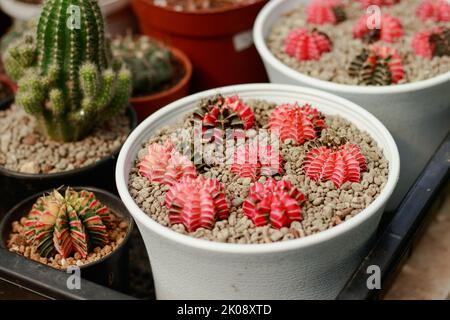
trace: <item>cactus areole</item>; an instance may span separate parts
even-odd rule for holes
[[[130,96],[131,80],[131,73],[117,63],[111,63],[108,45],[106,41],[102,15],[96,0],[46,0],[38,24],[36,37],[28,36],[10,46],[4,56],[4,64],[9,75],[19,83],[15,102],[24,108],[26,112],[34,116],[42,132],[53,140],[62,141],[74,141],[82,139],[100,122],[124,109]]]

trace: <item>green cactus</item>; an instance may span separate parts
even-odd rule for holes
[[[38,126],[45,135],[57,141],[74,141],[82,139],[100,122],[124,109],[128,102],[131,85],[131,73],[119,64],[111,62],[110,52],[105,37],[102,14],[96,0],[46,0],[38,23],[36,36],[25,35],[21,40],[9,46],[3,58],[6,71],[19,84],[15,102],[37,119]]]
[[[160,45],[155,41],[146,36],[134,37],[130,34],[124,37],[116,38],[112,43],[113,54],[125,62],[132,72],[133,78],[133,96],[141,96],[153,93],[161,89],[161,86],[172,80],[174,73],[174,69],[172,61],[172,54],[169,49]]]

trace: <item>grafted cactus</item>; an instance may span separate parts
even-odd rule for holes
[[[95,125],[122,110],[128,102],[131,85],[131,76],[129,71],[116,63],[112,66],[108,45],[105,40],[103,20],[97,1],[91,0],[46,0],[38,23],[36,37],[27,36],[9,47],[4,56],[5,68],[9,75],[18,82],[18,91],[16,97],[16,103],[24,108],[27,112],[35,117],[42,132],[54,140],[63,141],[72,141],[81,139],[91,131]]]

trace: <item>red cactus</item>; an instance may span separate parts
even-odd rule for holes
[[[254,181],[258,180],[261,175],[270,176],[277,174],[282,173],[283,169],[282,164],[283,159],[279,152],[268,145],[254,147],[248,144],[236,148],[233,159],[230,171],[238,175],[243,178],[250,178]]]
[[[425,20],[431,19],[436,22],[450,22],[450,3],[446,0],[423,0],[419,5],[416,10],[416,15],[423,21],[427,21]]]
[[[391,6],[400,2],[400,0],[360,0],[358,1],[362,4],[363,8],[366,8],[372,5],[383,6]]]
[[[354,144],[347,143],[336,150],[329,149],[325,147],[314,148],[305,156],[304,168],[306,175],[311,179],[315,181],[332,181],[335,186],[339,189],[346,181],[355,182],[360,182],[361,178],[361,172],[367,170],[365,157],[362,154],[358,146]]]
[[[169,220],[171,225],[176,224],[183,224],[186,228],[188,232],[192,232],[201,227],[208,229],[212,229],[216,220],[228,219],[229,211],[229,206],[224,191],[223,187],[217,180],[207,179],[202,176],[195,177],[197,178],[187,177],[182,178],[181,181],[171,186],[166,194],[165,203],[168,209]]]
[[[336,24],[345,20],[346,18],[345,12],[341,0],[312,0],[306,8],[307,21],[313,24],[317,24],[321,25],[329,23],[332,24]]]
[[[391,43],[397,39],[403,36],[403,29],[400,20],[391,16],[386,13],[382,13],[380,19],[380,24],[379,28],[370,29],[367,24],[368,18],[369,20],[371,16],[367,14],[361,16],[357,23],[353,29],[353,35],[355,38],[359,38],[368,43],[372,43],[380,40]]]
[[[264,184],[257,182],[250,188],[248,197],[244,202],[242,207],[245,214],[248,218],[252,220],[255,226],[261,226],[270,224],[275,228],[287,227],[294,221],[302,221],[302,217],[301,204],[304,200],[304,195],[288,181],[283,180],[277,181],[270,177]]]
[[[148,152],[142,161],[138,164],[139,172],[142,176],[146,177],[151,181],[158,182],[163,184],[172,185],[179,181],[183,176],[195,177],[197,174],[194,164],[185,156],[174,150],[174,146],[169,142],[167,142],[163,145],[156,143],[151,144],[148,148]]]
[[[447,28],[438,26],[418,33],[413,37],[411,44],[412,48],[416,55],[421,56],[428,59],[431,59],[436,56],[450,56],[450,28]]]
[[[269,122],[270,129],[278,132],[280,138],[283,142],[290,138],[297,144],[301,144],[305,142],[305,140],[311,140],[316,138],[316,131],[319,131],[325,128],[324,115],[308,104],[301,107],[296,103],[294,104],[283,104],[275,108],[272,113]]]
[[[305,60],[319,60],[323,53],[332,51],[332,43],[329,37],[325,33],[315,30],[311,31],[311,32],[304,28],[299,28],[291,31],[288,35],[285,41],[285,47],[284,49],[285,53],[292,57],[293,57],[300,61]]]

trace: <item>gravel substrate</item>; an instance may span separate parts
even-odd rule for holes
[[[295,10],[286,14],[278,21],[274,25],[267,39],[268,47],[276,57],[288,66],[300,72],[319,79],[344,84],[357,85],[357,79],[350,77],[347,72],[348,67],[355,56],[361,52],[362,48],[366,46],[360,39],[353,39],[352,30],[359,17],[365,13],[358,1],[343,0],[346,5],[347,20],[337,25],[312,25],[306,23],[305,5],[301,5]],[[402,0],[398,5],[382,7],[382,11],[400,19],[403,26],[404,36],[393,43],[380,42],[380,44],[387,45],[398,50],[402,58],[406,75],[398,84],[418,81],[428,79],[450,71],[450,57],[436,57],[430,60],[415,55],[410,46],[412,38],[416,32],[438,25],[448,26],[448,23],[436,23],[429,20],[423,23],[414,13],[421,0]],[[325,32],[331,39],[333,43],[333,50],[329,53],[324,53],[319,61],[299,61],[284,53],[284,41],[288,33],[293,29],[299,27],[307,27],[311,29],[315,27],[319,30]]]
[[[90,165],[116,152],[125,141],[130,131],[130,120],[125,114],[116,116],[100,125],[87,137],[81,141],[68,143],[55,142],[46,138],[38,133],[35,126],[35,120],[14,104],[11,108],[0,112],[0,166],[13,171],[32,174],[64,172]]]
[[[284,172],[282,176],[274,178],[289,180],[307,196],[307,200],[302,206],[303,218],[301,222],[294,221],[289,228],[285,227],[279,230],[269,226],[257,227],[245,216],[241,207],[252,183],[249,178],[238,178],[230,172],[229,167],[224,164],[211,167],[204,173],[205,177],[218,179],[225,188],[227,197],[230,201],[230,215],[228,220],[218,221],[212,230],[200,228],[193,232],[187,233],[183,225],[176,225],[170,226],[175,231],[198,238],[220,242],[237,243],[267,243],[304,237],[328,229],[345,221],[356,215],[369,205],[380,193],[387,181],[388,173],[388,162],[375,142],[367,133],[359,131],[356,127],[343,118],[336,116],[326,116],[327,129],[323,130],[319,140],[328,142],[332,139],[339,143],[346,141],[358,144],[367,162],[368,171],[363,174],[361,183],[345,183],[341,189],[336,189],[332,182],[318,184],[305,176],[302,168],[303,158],[314,142],[308,142],[300,146],[294,146],[288,143],[281,144],[281,150],[284,161]],[[142,210],[159,223],[165,226],[169,226],[167,209],[164,204],[165,194],[169,187],[155,182],[151,182],[146,178],[139,175],[136,165],[130,172],[129,189],[131,195]],[[261,128],[267,127],[268,118],[275,105],[264,101],[247,101],[255,114],[257,124]],[[139,153],[136,164],[145,156],[149,143],[164,141],[179,128],[189,128],[191,121],[187,118],[176,126],[163,128],[160,133],[151,138],[143,147]],[[267,178],[263,176],[259,181],[264,182]]]
[[[78,252],[71,257],[63,259],[60,254],[56,254],[54,257],[46,258],[39,255],[36,246],[26,244],[25,229],[24,225],[27,218],[23,218],[19,221],[12,222],[12,231],[7,242],[7,246],[8,250],[22,255],[28,258],[47,265],[57,269],[65,269],[71,265],[82,266],[91,263],[108,255],[114,251],[124,240],[127,232],[128,223],[112,213],[111,227],[108,232],[110,242],[102,248],[98,247],[94,248],[92,252],[85,258],[81,258]]]

